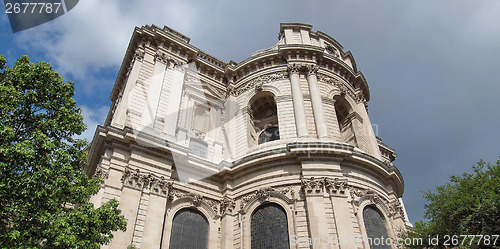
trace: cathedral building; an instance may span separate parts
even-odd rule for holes
[[[395,248],[396,235],[410,225],[402,201],[404,186],[402,175],[392,162],[396,159],[395,151],[376,136],[366,108],[370,97],[367,81],[357,68],[353,55],[327,34],[313,30],[311,25],[295,23],[281,23],[277,44],[270,48],[257,51],[244,61],[226,63],[191,45],[188,37],[168,27],[147,26],[135,28],[111,95],[112,104],[104,125],[98,127],[90,148],[87,175],[104,177],[102,188],[91,200],[97,206],[116,198],[128,223],[126,232],[116,232],[111,243],[103,248],[126,248],[132,245],[140,249],[197,248],[223,249],[238,248]]]

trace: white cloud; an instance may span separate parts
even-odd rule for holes
[[[83,139],[87,139],[88,142],[91,142],[92,140],[97,127],[97,125],[102,125],[104,122],[108,113],[109,107],[107,106],[100,106],[96,108],[91,108],[87,106],[82,106],[82,115],[84,119],[84,122],[87,126],[87,130],[82,133],[81,135],[77,136],[76,137],[76,138]]]
[[[95,74],[104,68],[113,67],[119,68],[134,27],[153,23],[159,25],[165,24],[172,25],[184,32],[188,32],[193,28],[198,16],[197,5],[178,0],[170,1],[155,0],[151,1],[86,0],[80,2],[76,7],[58,19],[21,33],[18,40],[20,47],[28,46],[32,48],[37,48],[45,52],[48,58],[63,75],[70,74],[75,78],[79,80],[89,79],[88,75]],[[88,87],[96,87],[92,83]]]

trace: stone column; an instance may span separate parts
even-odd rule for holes
[[[300,64],[290,64],[288,67],[290,78],[292,94],[293,103],[295,120],[297,133],[297,137],[307,137],[308,135],[307,125],[305,111],[303,96],[300,84],[299,76]]]
[[[302,190],[303,189],[306,201],[307,218],[309,229],[309,237],[312,243],[311,248],[315,249],[324,248],[330,248],[329,243],[322,243],[322,239],[328,238],[329,234],[328,224],[325,218],[326,216],[326,211],[324,200],[324,183],[323,179],[315,179],[313,176],[309,179],[301,179]]]
[[[318,138],[328,138],[328,133],[327,126],[325,120],[325,114],[317,81],[316,73],[318,69],[318,65],[308,65],[307,77],[311,99],[313,111],[317,134],[318,134]]]

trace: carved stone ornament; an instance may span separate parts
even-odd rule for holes
[[[191,204],[195,205],[193,206],[198,206],[200,205],[202,200],[203,200],[203,198],[200,194],[192,193],[191,193],[187,196],[189,196],[191,200]]]
[[[355,98],[357,104],[358,103],[365,103],[367,102],[364,94],[362,89],[357,89],[356,92],[356,100]]]
[[[167,67],[177,68],[181,67],[183,63],[178,60],[174,59],[174,58],[169,56],[165,53],[160,51],[157,51],[154,58],[156,63],[156,61],[158,61],[166,65],[167,65]]]
[[[128,169],[130,168],[125,168],[121,180],[124,186],[128,186],[140,190],[147,189],[155,193],[161,194],[168,197],[171,188],[172,190],[173,182],[164,178],[163,176],[159,177],[151,173],[141,173],[139,169],[134,170]]]
[[[230,94],[237,96],[246,91],[252,88],[261,89],[262,89],[264,84],[288,78],[288,74],[284,71],[280,72],[277,72],[260,76],[250,81],[244,85],[244,86],[237,89],[231,91]],[[230,90],[229,88],[228,91]]]
[[[259,189],[254,192],[244,195],[240,200],[240,209],[243,209],[246,204],[251,200],[255,198],[257,198],[258,201],[263,202],[269,200],[269,199],[273,193],[285,195],[290,194],[291,199],[288,196],[286,197],[294,201],[295,197],[295,193],[292,187],[290,186],[281,186],[279,187],[264,187]]]
[[[134,54],[133,57],[133,61],[142,61],[144,57],[145,53],[143,50],[139,49],[137,49]]]
[[[343,84],[340,80],[333,78],[327,76],[322,74],[319,74],[318,77],[318,81],[327,83],[336,87],[339,89],[342,94],[345,94],[349,96],[354,100],[357,102],[360,101],[355,93]]]
[[[401,204],[399,200],[396,200],[394,201],[388,205],[389,207],[389,211],[394,218],[400,218],[404,219],[405,217],[404,211]]]
[[[318,72],[319,68],[317,65],[313,64],[310,64],[306,66],[307,70],[307,74],[308,76],[312,74],[316,74]]]
[[[168,57],[165,53],[161,52],[158,51],[155,55],[156,56],[154,58],[155,62],[160,62],[166,65],[168,65],[169,58]]]
[[[325,178],[325,187],[330,194],[338,196],[344,196],[346,195],[346,191],[348,188],[348,183],[347,179],[343,179],[335,178],[333,179]]]
[[[223,215],[227,213],[231,213],[234,210],[235,206],[235,201],[232,199],[228,197],[224,196],[219,202],[220,203],[219,210],[220,214]]]
[[[304,194],[308,195],[315,194],[322,194],[323,192],[323,188],[325,184],[325,183],[324,179],[316,179],[313,177],[309,178],[311,179],[301,179],[301,186],[304,192]]]
[[[296,63],[292,63],[288,65],[288,71],[290,75],[294,74],[298,74],[299,73],[301,68],[302,68],[302,64]]]
[[[206,136],[206,133],[200,131],[194,130],[194,137],[201,140],[204,140]]]
[[[108,179],[109,175],[109,171],[104,169],[100,166],[98,166],[94,174],[93,173],[93,177],[101,177],[103,179]]]

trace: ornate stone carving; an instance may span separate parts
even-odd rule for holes
[[[145,53],[143,50],[137,49],[134,54],[133,57],[133,61],[137,60],[138,61],[142,61],[144,57]]]
[[[235,206],[235,201],[232,199],[226,196],[225,196],[218,202],[220,203],[219,207],[219,211],[221,215],[232,212],[234,210]]]
[[[329,77],[323,74],[319,74],[318,77],[318,81],[324,82],[331,85],[335,86],[339,89],[342,94],[346,94],[350,96],[353,100],[358,101],[358,99],[355,93],[346,86],[339,80],[334,78]]]
[[[158,53],[156,53],[154,58],[155,62],[160,62],[168,66],[169,59],[167,55],[165,53],[158,51],[156,52]]]
[[[266,187],[264,188],[258,189],[255,194],[255,195],[261,202],[264,201],[268,200],[270,196],[270,193],[275,190],[271,187]]]
[[[93,177],[100,177],[105,180],[106,179],[108,179],[109,175],[109,171],[104,169],[100,166],[99,165],[93,175]]]
[[[316,74],[318,72],[319,68],[317,65],[313,64],[310,64],[306,66],[307,70],[307,76],[311,75],[312,74]]]
[[[359,198],[369,194],[375,194],[375,192],[373,190],[365,189],[358,188],[350,186],[349,189],[350,194],[353,199],[359,199]]]
[[[190,198],[191,202],[194,206],[199,206],[201,203],[203,199],[203,198],[204,197],[199,194],[193,193],[189,193],[188,197]]]
[[[333,179],[325,178],[325,186],[329,193],[335,195],[340,196],[344,196],[346,195],[346,191],[348,188],[348,183],[347,179],[343,179],[335,178]]]
[[[405,217],[404,211],[401,204],[399,200],[396,199],[396,200],[391,203],[388,205],[389,209],[389,211],[394,218],[400,218],[404,219]]]
[[[167,55],[167,54],[160,51],[157,51],[154,58],[155,62],[158,61],[164,64],[168,67],[177,68],[181,67],[183,64],[182,62],[174,58]]]
[[[292,186],[281,186],[276,188],[272,187],[264,187],[259,189],[254,192],[245,195],[241,198],[240,205],[240,209],[244,209],[242,208],[252,199],[256,198],[261,202],[267,201],[273,193],[285,195],[289,193],[291,197],[292,201],[295,197],[295,194],[293,190]]]
[[[362,89],[357,89],[355,94],[356,98],[355,97],[356,103],[364,103],[366,104],[367,102],[364,94]]]
[[[301,64],[297,63],[291,63],[290,65],[289,63],[287,68],[290,75],[297,73],[295,74],[298,74],[299,73],[302,66]]]
[[[163,194],[161,195],[169,196],[173,185],[173,182],[164,178],[163,176],[159,177],[151,173],[141,173],[139,169],[133,170],[130,169],[126,167],[122,176],[121,180],[124,185],[141,190],[145,189],[149,189],[154,193]]]
[[[270,74],[263,75],[252,80],[245,84],[244,87],[234,90],[232,90],[231,94],[237,96],[246,91],[252,88],[261,89],[262,89],[263,85],[267,83],[284,79],[286,79],[288,75],[287,74],[287,73],[283,71],[281,72],[277,72]],[[228,87],[228,91],[230,90]]]
[[[303,190],[306,195],[315,194],[322,194],[323,192],[323,188],[325,183],[324,179],[316,179],[313,177],[309,178],[311,179],[301,179],[301,186]]]
[[[204,140],[206,136],[206,133],[200,131],[194,130],[194,137],[201,140]]]

